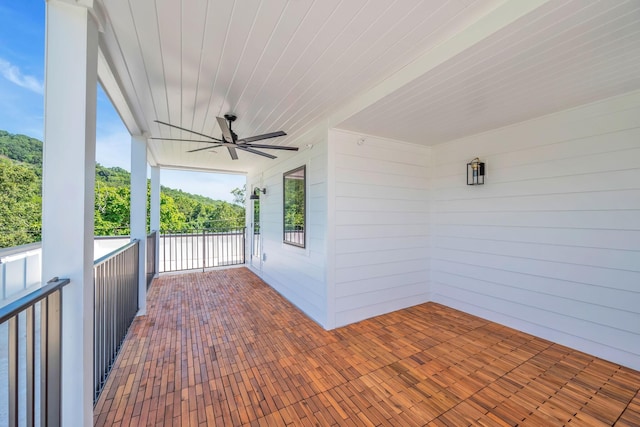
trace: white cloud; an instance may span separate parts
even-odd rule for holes
[[[33,76],[24,75],[18,67],[5,60],[0,57],[0,74],[9,81],[19,86],[42,95],[44,87],[42,82]]]

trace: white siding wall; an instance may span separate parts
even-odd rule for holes
[[[435,236],[432,263],[432,299],[442,303],[640,370],[640,92],[622,96],[434,147],[433,199]],[[477,155],[487,163],[486,185],[473,187],[465,185],[465,164]]]
[[[247,182],[248,196],[253,186],[266,187],[266,195],[260,194],[261,204],[261,227],[262,249],[264,259],[261,270],[254,260],[252,269],[266,282],[318,323],[326,328],[327,316],[326,260],[327,176],[327,128],[314,131],[301,138],[300,151],[293,157],[277,164],[259,175],[249,176]],[[283,244],[283,173],[306,164],[307,216],[306,249]],[[314,144],[312,149],[307,148],[306,144]]]
[[[358,145],[360,135],[331,129],[329,133],[329,163],[330,167],[329,216],[330,237],[329,258],[329,312],[334,319],[332,326],[338,327],[364,319],[424,302],[428,300],[429,212],[428,172],[429,148],[365,135],[363,143]]]

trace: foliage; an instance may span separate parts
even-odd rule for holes
[[[5,158],[0,158],[0,247],[9,247],[40,241],[41,207],[41,180],[32,166],[16,164]]]
[[[128,187],[130,186],[130,173],[122,168],[116,167],[108,168],[96,163],[96,183],[104,183],[112,186],[119,187],[125,186]]]
[[[39,241],[41,237],[41,183],[42,141],[22,135],[15,135],[0,130],[0,247],[9,247]],[[183,231],[206,228],[221,231],[244,227],[245,221],[244,205],[240,206],[162,186],[161,190],[160,203],[160,219],[162,231]],[[130,231],[130,172],[118,167],[109,168],[96,164],[95,210],[95,234],[100,236],[107,235],[127,235]],[[149,204],[150,192],[148,183],[147,198],[147,212]],[[232,193],[237,198],[239,189],[234,189]]]
[[[0,155],[16,161],[33,165],[40,168],[42,164],[42,142],[36,139],[23,135],[14,135],[0,129]]]
[[[305,188],[304,169],[291,176],[285,175],[284,184],[284,218],[285,230],[303,230],[305,222]]]
[[[181,212],[173,198],[161,192],[160,197],[160,218],[161,230],[182,230],[187,229],[184,212]]]
[[[231,192],[231,193],[234,197],[234,199],[233,203],[240,206],[245,206],[245,204],[246,184],[245,186],[244,184],[242,188],[234,188]]]
[[[118,235],[128,235],[130,231],[130,202],[130,189],[127,187],[114,187],[97,180],[96,185],[94,208],[94,218],[95,234],[99,236]]]

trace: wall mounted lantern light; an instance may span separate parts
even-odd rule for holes
[[[480,161],[476,156],[471,162],[467,164],[467,185],[483,185],[485,182],[485,163]]]
[[[252,193],[250,197],[250,200],[259,200],[259,193],[261,192],[266,195],[266,188],[259,189],[261,188],[257,187],[256,187]]]

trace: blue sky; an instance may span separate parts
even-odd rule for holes
[[[43,140],[44,31],[45,23],[45,0],[0,0],[0,129],[16,134],[23,134]],[[106,95],[98,85],[96,148],[97,163],[107,166],[118,166],[130,171],[130,136]],[[161,184],[170,187],[210,197],[214,199],[232,201],[231,190],[244,184],[245,176],[161,170]]]

